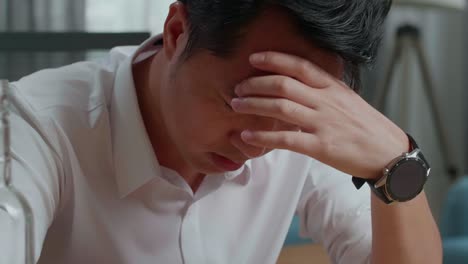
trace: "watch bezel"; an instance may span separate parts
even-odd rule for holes
[[[398,202],[404,202],[412,200],[420,194],[424,188],[424,187],[429,175],[430,169],[423,160],[417,157],[407,155],[400,159],[388,170],[384,187],[385,192],[387,197],[393,201]],[[406,198],[401,197],[391,190],[391,184],[392,179],[396,174],[402,165],[409,163],[409,162],[413,163],[414,161],[424,168],[423,180],[417,190]]]

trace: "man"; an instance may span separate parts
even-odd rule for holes
[[[385,0],[267,0],[263,1],[181,0],[171,5],[162,35],[150,39],[137,49],[132,47],[113,49],[106,64],[86,62],[33,74],[13,84],[12,99],[15,107],[12,122],[13,178],[34,209],[36,259],[42,263],[275,263],[294,213],[301,217],[302,233],[325,246],[333,263],[441,263],[441,241],[422,188],[430,169],[414,141],[399,128],[370,106],[355,91],[359,86],[359,66],[374,58],[380,36],[381,26],[392,2]],[[373,191],[366,187],[357,191],[366,180]]]

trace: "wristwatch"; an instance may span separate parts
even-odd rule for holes
[[[376,181],[374,180],[367,180],[355,177],[353,177],[353,182],[357,189],[359,189],[367,182],[373,192],[383,201],[387,204],[391,204],[395,202],[406,202],[411,200],[418,196],[422,191],[430,173],[431,168],[414,139],[407,133],[411,146],[410,152],[404,153],[400,156],[394,159],[383,171],[383,177]]]

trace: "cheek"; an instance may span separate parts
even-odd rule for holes
[[[177,117],[180,133],[184,141],[190,141],[186,143],[200,147],[212,147],[220,145],[225,145],[228,137],[227,135],[232,129],[232,124],[221,106],[221,108],[216,101],[216,103],[209,100],[198,100],[192,97],[192,100],[187,100],[185,105],[177,109]]]
[[[234,125],[232,121],[232,114],[226,107],[216,88],[218,84],[211,82],[207,83],[202,77],[202,72],[198,75],[180,73],[168,91],[170,100],[165,102],[167,108],[173,110],[167,114],[173,117],[170,122],[176,121],[172,125],[172,131],[175,141],[180,142],[194,151],[212,150],[220,148],[225,148],[229,141],[228,133]]]

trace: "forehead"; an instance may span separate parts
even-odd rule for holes
[[[250,55],[254,53],[266,51],[272,51],[281,52],[298,56],[315,64],[330,74],[339,79],[343,79],[344,67],[341,58],[332,52],[322,49],[304,37],[298,30],[290,16],[281,10],[271,8],[266,10],[260,15],[249,25],[245,28],[244,33],[237,44],[232,54],[227,58],[220,58],[205,50],[195,53],[189,60],[182,63],[182,67],[183,71],[188,71],[192,82],[214,87],[218,90],[223,90],[230,95],[234,96],[233,92],[235,85],[251,77],[267,75],[276,73],[261,72],[250,65],[249,60]]]
[[[336,54],[320,47],[305,37],[296,25],[290,15],[278,8],[269,8],[262,12],[260,16],[250,25],[246,28],[245,33],[241,39],[235,52],[234,58],[241,61],[247,61],[250,55],[257,52],[268,51],[277,51],[295,55],[310,61],[322,68],[329,73],[337,78],[342,79],[344,68],[342,59]]]

